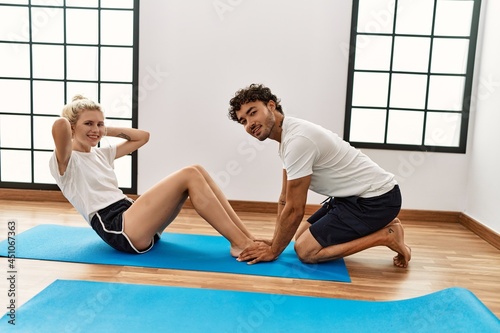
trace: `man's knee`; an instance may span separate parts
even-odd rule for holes
[[[313,264],[318,262],[317,256],[316,255],[318,251],[309,247],[305,241],[301,241],[299,240],[295,242],[294,247],[296,253],[299,259],[304,263]]]

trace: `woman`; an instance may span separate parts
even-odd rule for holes
[[[230,254],[236,257],[247,247],[253,243],[253,238],[234,211],[222,192],[204,169],[199,165],[188,166],[169,175],[140,196],[135,202],[127,197],[119,188],[113,166],[113,161],[136,150],[148,142],[150,133],[139,129],[106,127],[104,123],[104,115],[100,105],[77,94],[63,109],[62,116],[55,121],[52,128],[55,150],[50,162],[50,171],[64,195],[105,242],[117,250],[132,253],[144,253],[151,249],[159,239],[162,232],[177,216],[188,196],[197,212],[211,225],[230,242]],[[96,147],[103,136],[119,137],[125,139],[120,144],[104,147]]]

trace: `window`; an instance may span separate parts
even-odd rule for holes
[[[465,153],[477,32],[481,0],[354,0],[353,5],[351,41],[349,55],[348,90],[347,94],[344,139],[359,148],[370,148]]]
[[[0,64],[0,89],[3,97],[0,106],[0,187],[42,189],[58,189],[47,167],[54,147],[51,133],[51,127],[55,119],[59,116],[63,106],[78,93],[102,104],[108,125],[126,127],[137,127],[138,33],[138,0],[13,0],[0,2],[0,53],[2,57]],[[137,155],[136,153],[116,160],[115,167],[120,187],[127,193],[137,193]],[[113,144],[115,138],[103,138],[101,145]]]

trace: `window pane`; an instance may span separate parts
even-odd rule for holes
[[[12,4],[28,4],[28,0],[6,0],[2,1],[3,3]]]
[[[460,113],[448,113],[430,112],[427,114],[425,144],[428,145],[436,145],[443,146],[458,147],[459,145],[461,122],[462,117]]]
[[[44,81],[35,80],[33,83],[33,113],[38,114],[43,114],[60,115],[64,104],[64,82]]]
[[[35,116],[33,120],[34,124],[34,132],[33,134],[35,139],[34,142],[34,149],[49,149],[54,150],[54,144],[51,132],[52,126],[56,118],[54,117],[37,117]]]
[[[352,109],[351,122],[350,141],[378,143],[383,143],[385,134],[386,111],[378,109]]]
[[[455,39],[435,38],[434,41],[432,55],[431,71],[434,73],[442,73],[465,74],[467,65],[469,42],[465,39]]]
[[[32,37],[34,42],[41,42],[64,43],[64,22],[63,24],[64,13],[63,9],[46,7],[39,8],[33,7],[32,10]]]
[[[75,95],[82,95],[85,97],[94,101],[98,101],[98,83],[91,83],[71,82],[67,82],[67,99],[64,104],[70,103]]]
[[[463,96],[465,81],[465,77],[447,76],[431,76],[430,81],[429,92],[428,109],[435,110],[449,110],[462,111]]]
[[[64,46],[48,45],[33,45],[33,78],[39,78],[64,79]]]
[[[107,117],[111,117],[132,118],[132,84],[101,84],[101,96],[100,101],[103,106]]]
[[[389,110],[389,118],[387,138],[387,143],[398,144],[409,144],[420,145],[422,142],[424,112],[412,111],[405,111]]]
[[[67,49],[67,75],[68,79],[77,80],[97,80],[98,64],[98,47],[90,47],[68,46]]]
[[[470,32],[474,1],[438,0],[436,8],[436,18],[434,34],[436,35],[459,36],[469,36]],[[451,16],[450,13],[454,13]]]
[[[356,55],[355,68],[358,69],[383,70],[389,70],[390,66],[392,42],[392,37],[362,35],[358,35],[356,45]]]
[[[31,182],[31,151],[20,151],[0,150],[0,167],[2,171],[1,176],[1,181],[10,182]]]
[[[400,108],[424,109],[425,105],[427,81],[427,75],[397,74],[392,74],[390,106]]]
[[[394,48],[393,70],[396,71],[423,72],[428,72],[428,67],[430,51],[430,38],[410,37],[396,37]]]
[[[359,0],[358,22],[357,31],[359,32],[382,33],[393,33],[393,23],[394,1],[382,0]]]
[[[386,107],[387,103],[389,74],[377,73],[369,73],[357,72],[354,74],[353,91],[353,95],[352,102],[353,106],[367,106]]]
[[[130,9],[133,8],[133,0],[101,0],[101,7],[106,8],[126,8]]]
[[[118,127],[131,128],[132,126],[132,122],[127,120],[107,119],[105,121],[105,125],[111,127]],[[101,139],[101,144],[105,146],[110,145],[115,145],[120,143],[124,141],[124,139],[116,137],[111,137],[105,136],[102,141]],[[103,105],[104,109],[107,106]]]
[[[120,187],[131,187],[131,171],[132,161],[130,155],[126,155],[114,161],[114,165],[115,171],[117,175],[118,181]],[[105,119],[106,126],[121,127],[132,128],[132,122],[125,120],[109,119]],[[102,146],[114,145],[124,141],[123,139],[114,137],[105,137],[101,142]],[[107,105],[103,105],[104,109]]]
[[[55,184],[54,178],[52,176],[49,169],[49,161],[52,155],[52,152],[34,152],[34,182],[39,183],[51,184]]]
[[[430,35],[432,31],[432,25],[434,4],[434,0],[398,0],[398,4],[396,22],[396,34],[409,34]]]
[[[27,23],[29,15],[28,7],[0,6],[0,40],[17,41],[19,42],[24,41],[26,42],[29,41],[29,32]]]
[[[0,43],[0,53],[2,56],[2,61],[0,61],[0,76],[7,77],[17,77],[30,78],[30,54],[29,45],[24,44],[8,43]]]
[[[0,115],[0,141],[3,148],[31,148],[31,120],[30,116],[10,115]]]
[[[10,98],[5,98],[1,100],[0,107],[0,112],[13,113],[30,113],[30,82],[27,80],[0,80],[0,90],[4,96],[8,96]]]
[[[98,0],[66,0],[66,6],[83,7],[97,7],[98,5]]]
[[[67,43],[74,44],[98,44],[98,10],[68,9],[66,12],[66,25]]]
[[[59,6],[63,6],[64,4],[64,0],[31,0],[31,4],[34,5]]]
[[[119,11],[103,10],[101,13],[101,44],[114,45],[133,45],[133,11]]]
[[[119,48],[101,47],[101,80],[106,81],[111,81],[132,82],[133,61],[133,57],[132,48]]]
[[[114,162],[115,172],[117,176],[118,182],[119,187],[130,188],[132,185],[132,181],[131,177],[132,171],[132,160],[131,156],[127,155],[115,160]]]

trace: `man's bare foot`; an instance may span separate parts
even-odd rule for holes
[[[392,250],[398,253],[393,259],[394,265],[398,267],[405,268],[407,267],[409,262],[411,259],[411,248],[406,245],[404,241],[404,230],[398,218],[394,220],[386,226],[388,233],[389,240],[387,246]]]
[[[406,268],[408,265],[408,263],[411,258],[411,249],[409,246],[405,245],[406,249],[407,248],[409,254],[409,258],[407,261],[404,256],[398,253],[393,259],[393,262],[395,266],[403,268]]]
[[[401,224],[401,221],[397,218],[393,219],[386,227],[387,227],[397,224]]]

